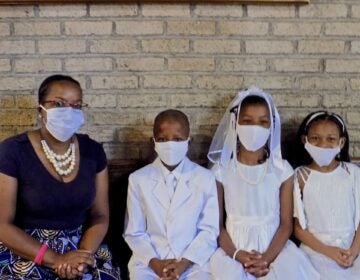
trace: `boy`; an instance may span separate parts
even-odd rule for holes
[[[158,156],[154,162],[142,168],[130,175],[127,205],[128,223],[125,232],[125,240],[133,251],[133,255],[129,263],[130,279],[139,280],[161,279],[165,280],[186,279],[202,280],[211,279],[208,269],[208,260],[217,247],[217,238],[219,229],[217,193],[215,179],[210,171],[190,161],[186,156],[188,148],[189,132],[189,121],[185,114],[177,110],[167,110],[160,113],[155,119],[153,131],[156,151]]]

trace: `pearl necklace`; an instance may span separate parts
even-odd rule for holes
[[[258,180],[252,181],[250,180],[242,173],[240,164],[238,162],[237,165],[237,169],[238,173],[243,180],[247,183],[251,185],[257,185],[263,181],[265,177],[267,170],[268,164],[268,160],[266,160],[264,166],[264,167],[260,175],[257,179]]]
[[[46,157],[50,162],[53,166],[56,172],[61,176],[67,176],[74,170],[75,166],[75,145],[74,143],[70,143],[70,145],[67,151],[62,155],[57,154],[52,150],[50,148],[45,140],[41,140],[42,148],[44,152]]]

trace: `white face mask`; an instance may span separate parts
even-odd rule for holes
[[[65,142],[71,138],[75,133],[84,123],[84,118],[83,111],[78,109],[74,109],[70,107],[66,107],[46,109],[41,105],[39,106],[47,112],[47,120],[45,126],[51,135],[56,139],[62,142]]]
[[[188,138],[187,140],[179,142],[178,141],[156,142],[154,139],[155,143],[155,150],[157,153],[162,162],[169,166],[173,166],[179,164],[185,157],[188,150],[188,140],[189,142]]]
[[[264,146],[269,138],[270,134],[270,128],[264,128],[260,126],[256,125],[237,125],[236,130],[238,136],[242,145],[244,146],[246,150],[251,151],[253,152],[258,150]]]
[[[340,153],[340,147],[338,146],[334,148],[324,148],[318,147],[310,143],[309,143],[306,138],[305,148],[312,158],[320,167],[327,166],[331,163],[337,154]]]

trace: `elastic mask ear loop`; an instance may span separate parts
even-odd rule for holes
[[[39,112],[39,116],[42,121],[43,124],[46,125],[45,119]],[[48,113],[47,109],[45,109],[40,103],[39,108],[43,109],[46,113]]]
[[[47,108],[46,110],[40,103],[39,107],[41,108],[46,112],[48,112]]]

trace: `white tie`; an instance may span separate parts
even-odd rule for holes
[[[176,178],[173,173],[169,173],[167,177],[166,178],[166,184],[168,191],[170,199],[170,201],[173,197],[175,191],[176,183]]]

